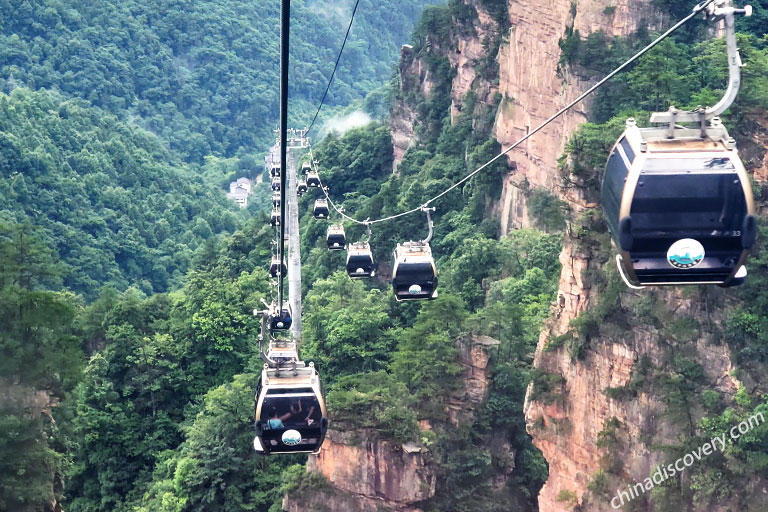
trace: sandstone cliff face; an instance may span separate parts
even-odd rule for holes
[[[375,512],[382,509],[403,512],[419,512],[419,508],[412,505],[435,495],[435,476],[421,447],[406,445],[399,445],[383,440],[375,440],[375,435],[363,431],[341,432],[330,430],[321,452],[316,456],[311,456],[306,470],[322,474],[330,485],[330,489],[312,494],[312,507],[302,498],[299,502],[287,496],[282,507],[288,511],[324,510],[330,512]]]
[[[398,444],[388,440],[377,438],[376,433],[363,430],[348,430],[343,432],[330,429],[320,454],[310,456],[306,471],[320,474],[328,483],[327,488],[319,489],[307,496],[285,496],[282,507],[289,512],[303,512],[308,510],[328,512],[423,512],[419,505],[435,495],[436,473],[427,448],[414,443]],[[449,422],[455,426],[471,418],[475,407],[487,398],[490,382],[489,352],[499,344],[497,340],[484,336],[463,336],[456,340],[460,364],[464,367],[463,386],[447,402],[446,411]],[[424,431],[432,428],[428,421],[420,421],[420,428]],[[506,479],[506,475],[500,475],[500,480]]]
[[[610,398],[605,390],[626,387],[637,372],[641,361],[662,374],[670,368],[677,353],[684,351],[702,367],[708,387],[721,392],[728,401],[738,389],[739,382],[731,375],[733,368],[727,347],[712,337],[710,329],[702,327],[696,340],[671,340],[663,326],[646,324],[647,320],[631,312],[641,310],[642,304],[655,303],[661,311],[670,312],[670,322],[679,317],[704,318],[717,325],[721,319],[712,311],[724,307],[724,295],[718,291],[705,301],[700,294],[678,291],[622,291],[616,316],[624,323],[624,329],[601,329],[579,356],[566,347],[544,350],[548,342],[571,331],[570,323],[580,314],[597,306],[601,298],[591,283],[590,275],[606,273],[607,255],[583,242],[569,229],[560,258],[563,267],[556,306],[537,348],[534,366],[540,370],[560,377],[555,389],[549,390],[545,400],[531,387],[525,411],[529,432],[549,463],[549,478],[538,497],[541,511],[611,511],[610,494],[599,496],[586,488],[603,468],[618,461],[614,470],[622,476],[617,482],[643,481],[665,458],[651,446],[676,443],[689,435],[702,413],[693,409],[686,421],[673,421],[666,417],[667,405],[663,390],[643,389],[631,400]],[[663,27],[665,20],[653,11],[650,0],[627,0],[609,3],[616,9],[606,12],[609,2],[556,0],[540,2],[509,0],[510,27],[509,43],[502,46],[499,56],[501,103],[496,125],[496,136],[504,148],[517,140],[591,85],[558,66],[561,51],[557,44],[570,24],[584,36],[598,30],[621,37],[634,31],[641,19],[650,20],[652,27]],[[569,137],[586,118],[589,102],[579,105],[509,155],[510,164],[518,171],[507,177],[499,209],[503,232],[528,224],[524,188],[543,187],[568,204],[573,219],[594,205],[596,190],[582,188],[577,177],[567,176],[568,188],[556,163]],[[618,439],[609,454],[599,441],[613,424]],[[765,152],[754,154],[756,178],[765,173]],[[638,510],[653,510],[653,501],[647,495],[634,503]]]
[[[649,0],[624,0],[609,3],[616,8],[610,15],[603,13],[609,2],[598,0],[581,1],[577,3],[566,0],[549,0],[541,2],[526,0],[509,0],[510,27],[507,44],[502,45],[498,58],[500,78],[499,90],[503,97],[496,124],[495,135],[504,148],[518,140],[576,97],[591,84],[582,82],[579,78],[558,67],[561,53],[558,43],[570,25],[584,35],[600,30],[610,35],[625,36],[632,33],[641,19],[651,20],[651,28],[664,24],[662,18],[651,9]],[[510,163],[516,165],[517,172],[507,178],[502,196],[500,216],[503,234],[516,227],[530,225],[524,209],[524,196],[520,193],[521,183],[525,180],[533,187],[543,187],[553,191],[570,204],[577,207],[585,201],[576,190],[563,190],[561,178],[557,172],[557,161],[569,136],[585,119],[589,101],[578,105],[509,154]]]
[[[498,90],[498,86],[480,77],[477,68],[477,63],[488,56],[488,42],[498,36],[499,27],[497,22],[493,20],[477,1],[467,0],[466,3],[474,6],[478,16],[466,30],[468,35],[454,37],[448,46],[442,47],[435,41],[428,39],[425,43],[428,47],[428,52],[432,52],[448,59],[452,68],[455,72],[450,89],[451,103],[451,121],[460,115],[462,103],[468,91],[476,93],[479,105],[491,105],[493,96]],[[424,59],[418,56],[411,45],[405,45],[401,48],[399,97],[394,103],[391,110],[390,125],[393,147],[395,171],[409,147],[415,142],[415,124],[417,120],[416,108],[414,98],[425,98],[432,94],[435,83],[439,78],[430,75],[429,68]]]

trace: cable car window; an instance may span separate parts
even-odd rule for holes
[[[350,255],[349,258],[349,266],[363,266],[363,268],[370,265],[371,261],[370,257],[362,255]]]
[[[634,162],[635,154],[625,136],[618,142],[623,149],[630,163]]]
[[[746,213],[746,203],[741,183],[735,173],[649,174],[644,172],[640,177],[631,206],[632,225],[635,236],[649,235],[724,236],[740,236],[742,218]],[[730,162],[713,162],[717,159],[709,159],[714,168],[734,168]]]
[[[290,393],[281,395],[267,395],[263,401],[261,419],[265,430],[281,430],[293,427],[319,426],[322,415],[320,404],[313,393]]]
[[[606,217],[613,232],[616,233],[618,229],[618,224],[619,212],[626,178],[628,173],[628,169],[619,153],[617,148],[611,155],[608,161],[603,184],[602,195],[603,208],[606,213]]]
[[[414,281],[427,279],[428,280],[434,277],[433,267],[428,263],[409,263],[407,262],[398,264],[396,275],[397,274],[397,280]]]
[[[293,388],[289,389],[281,388],[274,389],[268,389],[266,395],[282,395],[286,396],[296,394],[313,394],[313,390],[310,388]]]

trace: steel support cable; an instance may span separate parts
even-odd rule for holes
[[[284,276],[282,270],[282,266],[285,259],[285,240],[286,194],[287,182],[286,178],[287,168],[287,130],[288,96],[289,45],[290,27],[290,0],[281,0],[280,46],[280,125],[279,129],[280,145],[280,166],[281,170],[280,181],[280,193],[281,197],[279,227],[278,257],[281,265],[278,277],[278,314],[282,314],[283,302],[283,288]]]
[[[676,31],[711,4],[715,0],[705,0],[697,5],[692,12],[661,35],[590,88],[539,125],[534,129],[509,147],[437,195],[418,206],[409,210],[380,219],[360,221],[342,213],[334,206],[337,212],[349,221],[362,225],[371,225],[385,222],[409,215],[421,211],[437,200],[466,182],[530,138],[601,87],[619,73]],[[333,204],[331,200],[321,182],[321,186],[330,204]]]
[[[349,216],[344,213],[342,209],[338,208],[328,193],[328,191],[325,185],[323,185],[322,181],[319,176],[319,167],[315,163],[314,156],[313,156],[311,144],[309,145],[310,165],[314,166],[314,170],[318,173],[318,180],[320,183],[320,188],[323,192],[330,206],[343,218],[351,222],[356,223],[362,225],[367,225],[371,223],[367,221],[360,221]]]
[[[350,33],[353,22],[360,0],[356,0],[353,9],[349,24],[342,44],[338,53],[336,61],[328,83],[316,112],[307,130],[306,134],[308,135],[311,131],[315,123],[329,91],[336,72],[343,52]]]

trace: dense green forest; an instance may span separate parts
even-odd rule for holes
[[[121,290],[133,285],[147,293],[167,291],[187,270],[195,249],[216,233],[231,232],[242,222],[242,216],[223,194],[166,149],[158,138],[142,129],[119,121],[116,117],[86,105],[83,100],[65,100],[54,92],[34,92],[19,87],[9,97],[0,93],[0,223],[30,223],[38,229],[43,243],[55,251],[64,266],[60,284],[90,300],[95,298],[100,287],[109,284]]]
[[[238,173],[256,176],[276,118],[276,2],[162,2],[158,4],[42,1],[0,2],[0,73],[7,93],[0,97],[0,385],[9,390],[0,401],[0,510],[44,511],[54,497],[71,512],[279,511],[285,493],[323,488],[323,482],[304,473],[305,456],[255,458],[252,448],[253,396],[261,365],[255,342],[258,326],[250,311],[274,292],[267,273],[272,232],[257,206],[241,211],[224,201],[221,186]],[[562,203],[542,189],[528,191],[533,226],[499,238],[499,222],[491,213],[509,169],[503,161],[436,204],[434,250],[440,274],[440,298],[421,304],[396,304],[387,283],[350,281],[343,271],[343,255],[325,249],[325,224],[312,219],[310,193],[301,199],[305,359],[314,361],[324,380],[333,429],[364,429],[379,438],[414,442],[428,449],[437,473],[436,495],[421,507],[434,512],[533,510],[548,467],[527,434],[521,408],[531,380],[544,389],[552,376],[532,369],[533,353],[556,292],[563,232],[568,229],[608,258],[610,244],[598,214],[573,217]],[[435,77],[431,96],[403,93],[418,114],[417,139],[393,175],[390,133],[385,121],[326,138],[313,148],[332,193],[353,216],[376,218],[416,206],[501,150],[491,133],[500,97],[486,105],[468,92],[458,118],[449,122],[451,64],[426,45],[426,35],[444,43],[467,30],[477,13],[460,1],[428,9],[414,29],[413,47]],[[702,34],[692,30],[668,41],[598,95],[591,120],[572,138],[562,159],[563,170],[595,190],[606,155],[629,113],[643,120],[648,110],[708,103],[724,83],[725,65],[720,41],[700,42]],[[331,106],[346,107],[368,96],[370,108],[388,107],[396,91],[378,90],[391,76],[398,43],[405,40],[423,3],[361,1],[359,20],[332,92]],[[298,122],[307,120],[325,85],[350,3],[296,2],[292,113]],[[731,408],[702,386],[701,366],[681,354],[668,376],[646,368],[626,387],[611,392],[628,400],[648,386],[662,385],[670,397],[670,415],[683,415],[690,403],[702,403],[708,412],[687,443],[692,446],[736,421],[765,400],[744,390]],[[747,285],[730,296],[725,336],[741,372],[757,374],[768,359],[768,255],[758,250]],[[694,500],[725,499],[755,471],[765,470],[768,430],[758,429],[709,466],[694,469],[692,489],[661,488],[657,510],[681,510]],[[768,45],[763,24],[743,23],[740,44],[745,62],[744,89],[726,121],[753,159],[761,154],[748,144],[757,118],[768,109]],[[501,342],[491,355],[493,381],[488,398],[467,422],[453,427],[443,405],[462,383],[455,339],[463,334],[489,335]],[[581,358],[602,329],[616,328],[627,315],[662,324],[667,318],[649,304],[626,306],[614,274],[592,276],[604,299],[576,321],[570,335],[549,342]],[[643,29],[627,40],[568,32],[561,43],[562,63],[587,79],[600,76],[650,39]],[[376,256],[385,271],[394,241],[423,238],[427,221],[415,216],[375,227],[371,237]],[[596,493],[607,492],[620,469],[609,467],[591,485]],[[683,321],[669,328],[670,337],[689,338]],[[494,486],[494,475],[516,469],[502,487]],[[502,2],[484,0],[481,4],[500,17]],[[417,421],[427,419],[434,429],[421,433]],[[359,227],[347,226],[350,239],[364,235]],[[764,2],[757,2],[758,19],[766,13]],[[607,432],[605,450],[617,448]]]
[[[206,155],[260,157],[271,142],[278,115],[279,2],[231,0],[216,2],[197,0],[121,1],[3,0],[0,4],[0,90],[7,92],[18,86],[56,90],[68,97],[81,98],[157,135],[191,162],[201,163]],[[383,99],[377,90],[392,77],[400,45],[408,40],[410,31],[424,6],[440,0],[397,1],[393,0],[362,0],[327,103],[331,107],[347,107],[368,97],[367,108],[380,114]],[[300,127],[308,124],[329,79],[353,4],[344,0],[296,0],[292,2],[291,91],[291,121]]]

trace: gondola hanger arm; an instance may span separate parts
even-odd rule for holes
[[[672,127],[679,122],[704,123],[718,116],[727,110],[733,103],[739,91],[741,83],[741,67],[743,66],[737,45],[735,29],[735,14],[752,16],[752,7],[748,5],[743,8],[732,7],[731,0],[714,0],[696,6],[714,23],[723,20],[725,25],[725,35],[727,52],[729,76],[728,86],[722,98],[713,106],[705,108],[700,107],[692,111],[682,111],[671,106],[669,111],[653,113],[650,119],[651,123],[667,123]]]

